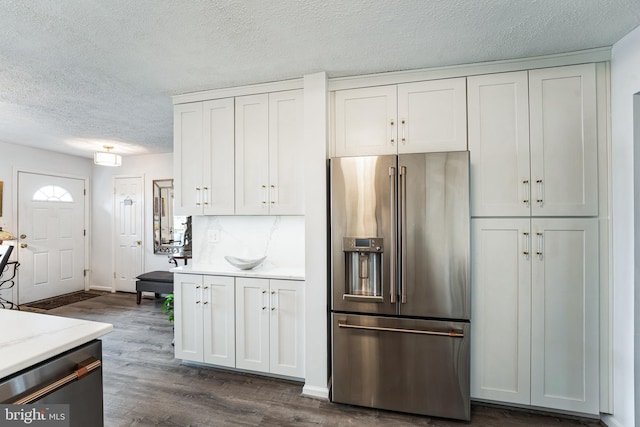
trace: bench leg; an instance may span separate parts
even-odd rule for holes
[[[142,292],[141,291],[137,291],[136,296],[136,303],[139,305],[141,302],[141,296]]]

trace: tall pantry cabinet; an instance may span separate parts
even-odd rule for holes
[[[596,74],[596,64],[581,65],[468,77],[469,146],[471,163],[472,259],[472,398],[516,403],[593,414],[599,414],[599,317],[598,190]]]

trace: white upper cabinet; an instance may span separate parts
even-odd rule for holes
[[[449,151],[463,151],[467,149],[466,108],[466,78],[455,78],[394,85],[335,91],[334,101],[335,143],[334,152],[337,157],[350,156]]]
[[[376,155],[393,154],[397,152],[396,118],[397,112],[397,97],[396,86],[381,86],[367,88],[335,91],[335,155],[339,157],[343,156]]]
[[[303,140],[303,91],[297,90],[266,94],[246,96],[236,98],[236,140],[235,144],[236,180],[236,214],[258,215],[263,214],[279,215],[284,214],[299,215],[304,213]]]
[[[203,197],[203,214],[208,215],[229,215],[234,213],[234,102],[232,98],[207,101],[203,103],[203,114],[204,158],[209,167],[205,168],[203,173],[204,183],[202,191]]]
[[[177,215],[218,215],[234,214],[234,194],[233,190],[234,176],[234,98],[228,98],[210,101],[176,105],[174,109],[174,184],[175,192],[174,207]]]
[[[236,98],[236,141],[235,148],[236,156],[235,160],[237,177],[236,182],[236,214],[261,214],[268,213],[269,154],[269,111],[268,94],[262,94],[240,97]]]
[[[466,78],[453,79],[437,80],[403,84],[398,85],[398,153],[411,153],[457,151],[467,151]]]
[[[530,183],[528,86],[527,71],[468,77],[469,145],[471,169],[470,178],[472,216],[530,216]]]
[[[468,82],[469,142],[471,156],[471,207],[473,216],[596,216],[598,212],[597,198],[598,192],[595,64],[582,65],[469,77]]]
[[[202,214],[202,206],[197,204],[200,197],[199,190],[203,182],[202,172],[205,166],[202,132],[203,108],[201,101],[196,103],[176,105],[174,109],[174,208],[176,215]]]
[[[304,152],[303,148],[304,138],[303,126],[304,118],[303,90],[276,92],[269,94],[269,211],[270,215],[304,214]]]
[[[594,216],[598,214],[597,187],[598,178],[597,151],[596,94],[595,63],[574,66],[543,69],[529,71],[529,78],[531,165],[532,216]]]

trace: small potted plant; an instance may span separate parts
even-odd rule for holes
[[[169,322],[173,322],[174,320],[174,294],[172,293],[167,295],[163,303],[163,312],[169,316],[168,318]]]

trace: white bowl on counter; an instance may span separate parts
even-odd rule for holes
[[[242,270],[248,270],[257,267],[266,259],[266,255],[260,258],[251,259],[234,257],[232,256],[224,256],[225,260],[235,267]]]

